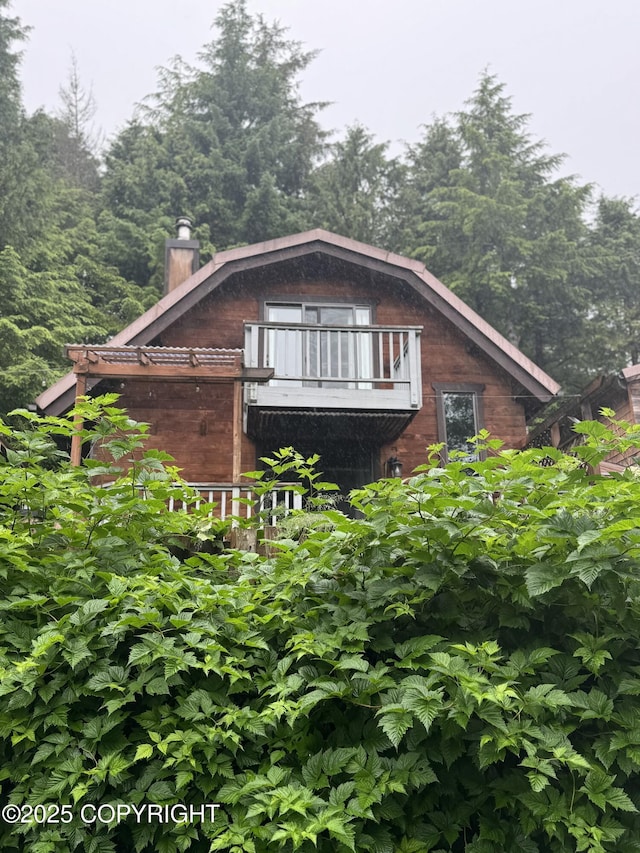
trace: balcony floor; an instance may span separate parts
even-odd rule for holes
[[[272,384],[257,386],[254,399],[250,401],[250,406],[269,407],[281,407],[305,409],[321,408],[326,409],[350,409],[363,411],[380,410],[408,410],[412,409],[409,386],[395,385],[391,381],[383,385],[379,382],[379,387],[366,387],[367,381],[359,384],[351,382],[352,388],[338,387],[338,383],[325,383],[323,387],[304,387],[283,382],[277,385]]]

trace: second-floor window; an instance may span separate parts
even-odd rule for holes
[[[371,324],[371,306],[351,304],[306,303],[274,303],[264,306],[267,322],[283,326],[268,329],[268,364],[275,369],[276,382],[296,383],[306,387],[367,387],[362,381],[372,377],[372,344],[370,332],[351,331],[350,327],[367,326]]]
[[[371,325],[371,307],[366,305],[334,304],[318,304],[306,303],[277,303],[266,305],[266,319],[271,322],[294,323],[334,326]]]

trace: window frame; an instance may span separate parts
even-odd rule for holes
[[[468,394],[473,396],[476,427],[474,434],[478,434],[484,427],[485,422],[484,407],[484,392],[486,385],[478,383],[436,382],[431,384],[435,392],[438,441],[444,444],[441,454],[442,463],[446,464],[448,460],[447,430],[444,399],[444,395],[448,393]]]
[[[347,308],[351,310],[353,323],[324,323],[301,320],[292,322],[291,326],[299,326],[311,329],[316,328],[330,330],[335,326],[336,329],[347,328],[355,330],[369,330],[375,323],[375,313],[376,305],[373,301],[365,299],[355,300],[351,297],[341,297],[306,295],[301,297],[296,295],[287,295],[286,297],[274,296],[263,299],[260,305],[260,312],[264,323],[278,322],[267,319],[271,308],[284,307],[300,308],[300,314],[303,319],[308,308],[317,309],[318,313],[324,308]],[[301,385],[296,387],[314,387],[371,389],[372,385],[367,377],[363,379],[346,379],[343,385],[334,381],[310,380],[300,380]],[[361,338],[354,344],[360,348],[357,358],[368,365],[367,371],[370,377],[372,369],[372,353],[361,349]],[[359,325],[357,321],[357,312],[363,308],[369,315],[367,324]],[[270,381],[271,385],[285,382],[291,385],[291,380],[276,378]]]
[[[374,300],[364,299],[358,299],[351,297],[319,296],[307,294],[303,295],[297,294],[276,294],[262,300],[260,304],[260,322],[268,322],[268,307],[282,305],[300,306],[304,309],[309,306],[328,307],[340,307],[351,306],[355,312],[355,308],[367,308],[370,313],[370,325],[376,325],[376,310],[377,304]]]

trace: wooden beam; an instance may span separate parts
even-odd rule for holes
[[[200,364],[196,367],[185,365],[165,365],[152,363],[147,365],[136,363],[113,363],[101,361],[96,364],[89,364],[85,361],[78,361],[74,367],[74,372],[78,375],[107,378],[129,378],[145,380],[152,379],[177,379],[226,380],[231,381],[242,375],[242,369],[240,365]]]
[[[77,467],[81,464],[82,456],[82,438],[81,434],[83,427],[83,418],[76,412],[74,415],[74,431],[72,435],[71,445],[70,460],[71,465]],[[85,374],[77,372],[76,377],[75,406],[79,404],[80,398],[84,396],[86,392],[87,378]]]
[[[209,377],[233,380],[242,374],[242,349],[230,349],[114,346],[66,345],[65,352],[68,358],[74,362],[74,372],[86,374],[90,376],[114,378],[136,376],[143,378],[162,378],[183,377],[196,379]]]
[[[84,359],[79,360],[74,363],[73,371],[76,375],[76,376],[81,374],[88,375],[91,365],[87,358],[82,358]]]
[[[242,379],[246,382],[253,382],[260,383],[267,382],[273,378],[276,370],[272,367],[244,367],[242,374]]]

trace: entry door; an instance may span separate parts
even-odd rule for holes
[[[361,487],[373,481],[373,453],[370,448],[347,444],[339,448],[325,448],[324,454],[320,448],[321,460],[319,467],[323,472],[323,480],[337,483],[340,487],[341,493],[345,495],[352,489]]]

